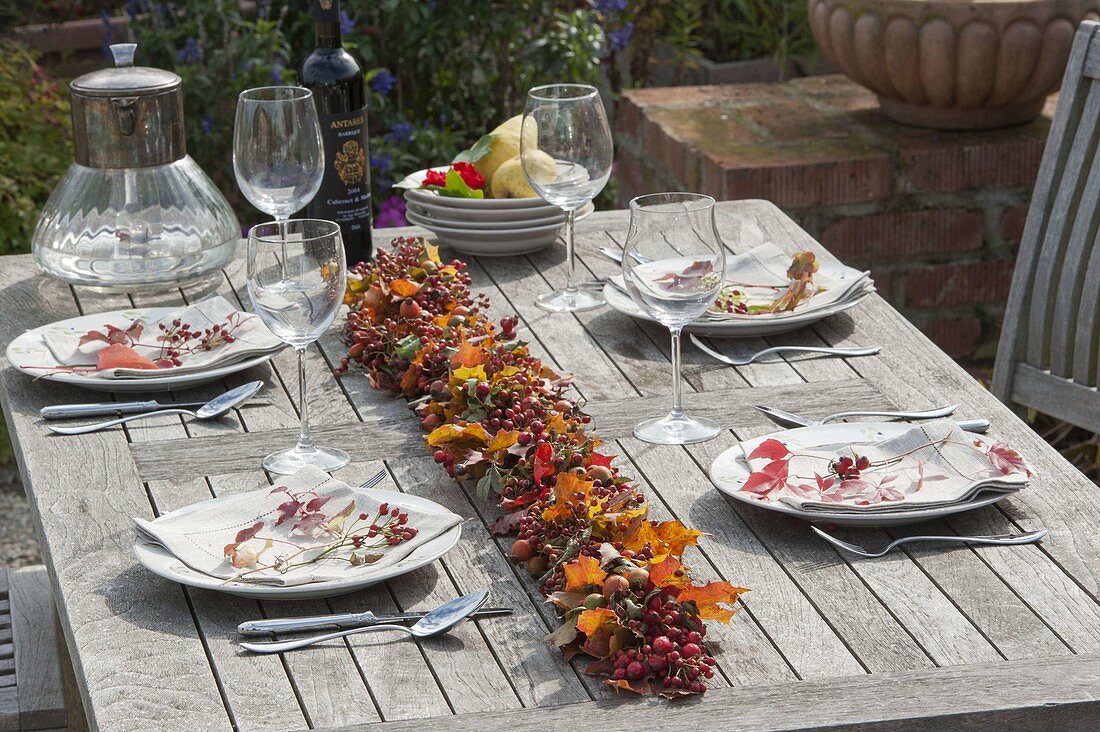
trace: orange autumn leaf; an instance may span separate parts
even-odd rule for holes
[[[686,548],[698,544],[699,538],[703,536],[703,532],[687,528],[681,521],[673,520],[656,524],[653,528],[660,541],[665,545],[664,551],[660,553],[678,557],[681,556]]]
[[[138,353],[131,347],[120,343],[113,343],[100,351],[97,358],[97,368],[101,370],[118,368],[141,369],[146,370],[159,368],[154,362]]]
[[[420,285],[407,279],[397,279],[389,282],[389,288],[393,293],[403,297],[409,297],[413,295],[420,289]]]
[[[668,557],[662,561],[649,566],[649,580],[658,587],[686,587],[691,583],[678,558]]]
[[[457,352],[450,357],[450,364],[452,368],[467,367],[471,367],[484,364],[486,359],[486,353],[482,348],[470,343],[470,341],[463,337],[458,348]]]
[[[575,592],[584,591],[591,587],[602,585],[607,576],[606,572],[601,568],[598,560],[592,557],[582,555],[576,561],[568,563],[564,566],[566,584],[564,592]]]
[[[565,506],[566,501],[587,504],[594,482],[586,480],[571,472],[557,474],[554,490],[554,503],[543,512],[543,519],[551,522],[572,516],[572,510]],[[598,513],[598,506],[590,506],[589,514]],[[576,494],[581,494],[579,500]]]
[[[484,427],[479,423],[474,422],[463,426],[452,424],[445,424],[432,431],[426,438],[429,446],[438,447],[457,443],[483,445],[489,442],[490,437]]]
[[[745,588],[737,587],[726,581],[718,581],[700,586],[690,585],[681,590],[678,599],[680,603],[693,602],[696,606],[700,618],[717,620],[728,623],[734,614],[733,610],[724,606],[733,605],[742,593],[749,591]]]
[[[489,453],[507,449],[518,442],[519,431],[515,430],[508,431],[500,430],[493,436],[491,440],[485,448],[484,452]]]
[[[577,628],[587,636],[591,637],[607,624],[617,624],[618,620],[614,611],[608,608],[597,608],[583,611],[578,617],[577,624]]]

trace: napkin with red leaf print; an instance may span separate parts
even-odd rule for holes
[[[461,523],[461,516],[448,512],[429,513],[400,504],[382,502],[369,491],[355,488],[311,466],[280,480],[274,487],[266,485],[248,492],[209,500],[169,513],[153,521],[134,518],[139,539],[164,548],[192,570],[220,579],[276,586],[359,578],[402,561],[419,547]]]
[[[740,444],[751,472],[740,489],[764,501],[782,502],[805,511],[826,511],[831,513],[890,512],[927,509],[970,501],[982,491],[1014,492],[1026,486],[1032,470],[1020,455],[1005,443],[991,443],[961,430],[950,420],[921,423],[894,437],[868,444],[834,444],[789,447],[782,439],[768,438]]]

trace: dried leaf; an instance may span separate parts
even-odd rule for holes
[[[97,353],[97,369],[102,370],[121,368],[150,370],[159,368],[153,361],[139,354],[130,346],[119,343],[113,343]]]
[[[444,424],[432,431],[427,437],[427,445],[434,447],[439,447],[447,445],[473,445],[482,446],[488,443],[490,438],[484,427],[479,422],[473,422],[463,426],[452,424]]]
[[[420,288],[419,284],[406,279],[398,279],[389,282],[389,289],[394,293],[402,297],[409,297],[415,294]]]
[[[459,345],[457,352],[450,357],[450,364],[452,368],[467,367],[471,367],[484,364],[487,356],[483,348],[473,344],[463,336]],[[483,370],[481,378],[485,378]]]
[[[599,560],[582,554],[576,561],[568,563],[563,567],[566,581],[565,592],[577,592],[586,591],[597,586],[601,586],[608,575],[600,566]]]
[[[748,456],[748,460],[763,458],[770,460],[780,460],[785,458],[791,454],[787,446],[778,440],[773,438],[769,438],[761,442]]]
[[[689,586],[680,591],[678,599],[681,604],[694,603],[698,616],[703,619],[713,619],[728,623],[734,613],[732,609],[723,606],[732,606],[740,595],[749,590],[735,586],[726,581],[717,581],[701,586]]]
[[[658,587],[678,587],[682,588],[690,585],[690,580],[679,559],[675,557],[669,556],[662,561],[649,566],[649,580]]]

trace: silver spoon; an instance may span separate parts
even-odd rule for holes
[[[275,653],[293,650],[329,640],[341,638],[355,634],[385,630],[397,630],[402,631],[414,637],[428,637],[444,633],[476,611],[489,599],[489,589],[483,589],[450,601],[431,611],[412,626],[393,624],[380,624],[355,628],[299,639],[263,643],[241,642],[240,646],[247,650],[259,653]]]
[[[159,416],[182,414],[187,415],[199,420],[207,420],[219,417],[250,398],[263,386],[263,381],[253,381],[234,388],[212,399],[194,411],[183,409],[166,409],[138,414],[86,425],[67,427],[47,425],[54,433],[67,435],[85,434],[129,422]]]

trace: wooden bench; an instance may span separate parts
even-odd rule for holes
[[[66,728],[66,716],[56,628],[56,615],[50,584],[45,568],[40,565],[16,570],[0,569],[0,732],[19,730],[60,730]]]

